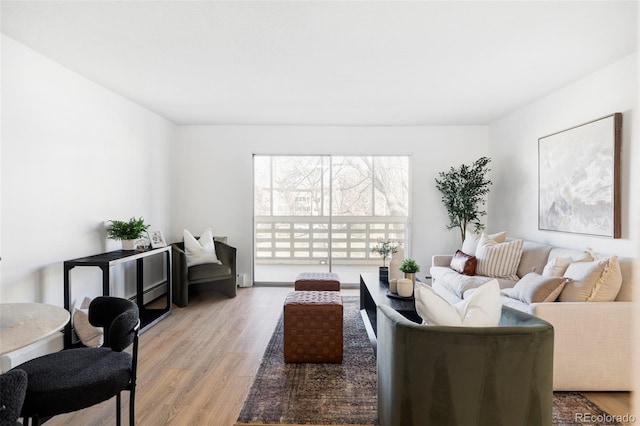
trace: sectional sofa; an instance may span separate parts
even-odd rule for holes
[[[508,296],[515,285],[532,271],[542,274],[545,267],[555,259],[580,258],[585,255],[585,251],[562,248],[529,241],[523,241],[521,254],[517,269],[517,275],[510,278],[497,278],[503,293],[502,300],[503,304],[534,315],[545,320],[553,325],[555,333],[554,362],[554,390],[573,391],[627,391],[632,389],[632,313],[633,261],[629,258],[617,258],[623,283],[612,301],[593,301],[575,302],[553,301],[528,303]],[[494,278],[480,275],[464,275],[451,268],[452,255],[433,255],[431,270],[432,286],[436,292],[452,304],[461,301],[479,286]],[[598,259],[606,259],[609,255],[590,253]]]

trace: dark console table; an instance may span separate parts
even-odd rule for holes
[[[387,296],[389,285],[379,280],[378,274],[372,273],[360,275],[360,304],[361,314],[374,351],[377,352],[377,323],[376,319],[377,315],[377,305],[384,305],[389,306],[411,321],[421,323],[422,321],[416,311],[414,299],[406,299],[392,298]]]
[[[110,271],[112,266],[136,261],[136,302],[139,308],[141,324],[141,332],[150,327],[171,313],[172,293],[171,280],[172,276],[171,263],[171,246],[142,251],[132,250],[119,250],[71,260],[64,261],[64,308],[70,312],[71,297],[70,286],[70,271],[76,267],[99,267],[102,271],[102,293],[107,297],[110,293]],[[143,285],[143,265],[144,259],[156,255],[164,255],[167,281],[166,307],[152,309],[144,307],[143,296],[144,292]],[[73,346],[71,328],[71,320],[65,325],[64,336],[65,349]]]

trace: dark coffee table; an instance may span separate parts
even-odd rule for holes
[[[416,311],[414,299],[404,299],[394,298],[387,296],[389,285],[380,281],[378,274],[372,273],[364,273],[360,275],[360,304],[361,314],[375,353],[377,349],[377,331],[376,327],[377,305],[384,305],[389,306],[411,321],[418,323],[423,322]]]

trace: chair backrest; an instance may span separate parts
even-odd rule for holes
[[[414,424],[552,424],[553,327],[543,320],[528,314],[503,306],[500,327],[450,327],[421,325],[411,322],[387,306],[377,306],[378,417],[381,425]]]
[[[27,387],[27,373],[20,369],[14,369],[0,375],[0,425],[12,425],[16,424],[18,418],[23,404]]]
[[[101,296],[94,299],[89,306],[89,320],[91,324],[97,327],[104,327],[104,347],[110,347],[113,351],[121,352],[134,342],[137,332],[137,328],[139,321],[139,311],[137,305],[129,300],[121,298],[104,296]]]

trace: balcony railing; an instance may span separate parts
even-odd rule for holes
[[[380,264],[380,257],[370,252],[379,239],[404,242],[405,238],[407,217],[377,217],[355,216],[326,217],[288,216],[255,216],[255,264],[319,264],[328,263],[330,258],[333,264],[354,265],[363,265]]]

